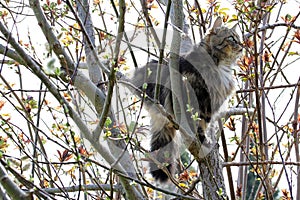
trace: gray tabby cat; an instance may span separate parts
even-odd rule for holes
[[[240,39],[234,28],[230,29],[222,26],[222,18],[217,18],[211,30],[197,46],[196,44],[189,53],[180,57],[179,71],[183,78],[181,86],[178,90],[182,90],[183,94],[182,101],[185,107],[189,104],[186,114],[190,126],[202,143],[205,139],[205,129],[211,118],[215,116],[224,102],[234,90],[234,81],[231,72],[231,65],[235,63],[242,50]],[[152,103],[146,101],[145,103],[151,118],[151,151],[156,160],[166,166],[170,173],[174,172],[175,157],[177,156],[177,151],[175,139],[175,128],[170,125],[169,120],[161,115],[155,108]],[[144,90],[147,95],[152,98],[154,97],[155,89],[156,72],[158,63],[155,61],[151,61],[145,66],[136,70],[132,83],[141,89],[145,82],[147,86]],[[159,88],[159,94],[158,101],[169,113],[173,114],[173,105],[172,94],[169,75],[169,69],[166,64],[162,69],[161,75],[162,79]],[[151,173],[154,178],[161,181],[166,181],[169,177],[154,162],[150,162],[150,167]],[[191,119],[198,112],[198,120]]]

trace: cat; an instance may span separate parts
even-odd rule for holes
[[[218,114],[220,108],[225,101],[232,93],[234,89],[234,81],[231,72],[231,67],[236,61],[242,50],[242,46],[238,35],[234,27],[230,29],[223,26],[222,19],[218,16],[209,32],[199,44],[193,46],[193,48],[189,53],[180,56],[179,65],[179,71],[182,76],[181,84],[182,98],[183,106],[190,105],[186,109],[186,116],[189,122],[189,125],[201,142],[205,141],[205,129],[212,118]],[[155,107],[152,102],[145,101],[146,106],[151,118],[150,130],[151,134],[150,149],[151,154],[155,159],[166,167],[170,174],[174,173],[175,158],[178,151],[175,139],[176,133],[175,128],[170,125],[169,120],[160,113]],[[136,70],[131,82],[145,92],[149,97],[154,98],[156,83],[156,77],[158,61],[151,61],[143,67]],[[161,81],[159,88],[158,102],[164,107],[166,111],[174,115],[173,106],[172,94],[169,69],[167,63],[161,66]],[[157,180],[164,182],[168,180],[168,175],[161,169],[157,166],[157,162],[150,162],[150,170],[153,177]]]

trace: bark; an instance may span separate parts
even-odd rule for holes
[[[4,169],[4,168],[0,163],[0,182],[2,186],[6,191],[9,196],[13,199],[27,200],[31,200],[32,199],[32,195],[29,193],[25,192],[21,189],[20,189],[18,185],[13,182],[8,176]]]
[[[200,175],[202,179],[203,197],[208,200],[227,199],[227,197],[224,180],[223,176],[222,161],[220,160],[219,149],[219,145],[217,142],[217,135],[219,135],[220,130],[218,127],[217,122],[212,121],[210,126],[208,127],[207,136],[210,140],[208,143],[204,143],[201,148],[201,152],[204,153],[203,158],[196,158],[200,169]]]
[[[181,88],[180,81],[181,76],[178,72],[178,65],[179,52],[184,53],[188,51],[191,46],[191,40],[186,38],[183,40],[181,40],[181,33],[175,29],[183,30],[184,20],[184,16],[182,6],[182,1],[173,1],[172,6],[171,16],[172,24],[175,26],[173,34],[171,46],[170,61],[169,65],[170,69],[171,85],[173,93],[173,99],[177,99],[179,101],[173,101],[174,103],[173,107],[175,115],[176,120],[180,119],[180,125],[190,134],[188,138],[184,138],[184,140],[188,146],[192,143],[187,142],[197,134],[191,133],[185,114],[186,110],[186,106],[181,102],[180,102],[182,95],[180,88]],[[206,146],[210,152],[207,155],[206,148],[202,148],[198,142],[194,142],[189,148],[191,152],[197,161],[200,169],[202,180],[203,191],[203,195],[204,199],[221,199],[226,198],[226,194],[224,182],[223,173],[222,167],[219,155],[219,150],[216,137],[218,129],[209,129],[211,130],[208,134],[210,137],[211,143]],[[205,158],[200,158],[204,152]],[[183,49],[180,52],[180,47]],[[186,27],[185,30],[186,33]]]
[[[97,84],[98,83],[103,80],[102,79],[102,75],[99,67],[98,62],[100,62],[97,56],[97,54],[95,50],[95,39],[94,28],[90,13],[89,5],[89,1],[85,0],[76,0],[77,9],[80,23],[83,30],[84,35],[83,40],[84,48],[86,56],[88,66],[89,76],[93,83]]]
[[[219,146],[220,145],[216,144],[207,156],[199,162],[199,166],[202,179],[203,195],[204,199],[208,200],[225,199],[226,199],[226,194],[224,181],[221,162],[219,158]]]

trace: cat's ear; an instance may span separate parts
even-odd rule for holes
[[[216,19],[212,28],[212,30],[214,30],[222,26],[223,22],[222,18],[219,16],[220,17],[216,17],[218,18]]]

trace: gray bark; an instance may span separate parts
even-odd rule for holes
[[[24,192],[23,190],[19,188],[19,186],[10,179],[8,175],[5,171],[3,166],[0,163],[0,183],[10,197],[13,199],[31,200],[32,199],[32,195],[29,193]],[[5,198],[6,199],[5,195],[3,198]]]
[[[183,27],[184,25],[184,17],[182,1],[172,1],[171,18],[174,29],[171,46],[170,60],[169,65],[170,69],[171,86],[173,94],[173,99],[177,99],[179,101],[174,101],[173,107],[175,115],[176,120],[180,120],[180,124],[189,134],[189,136],[183,138],[188,145],[191,138],[195,137],[196,134],[191,133],[185,114],[186,110],[186,106],[181,102],[180,102],[182,95],[180,88],[181,88],[180,81],[179,81],[181,77],[178,70],[179,64],[178,62],[179,54],[188,52],[191,47],[191,40],[186,34],[182,40],[181,33],[177,30],[184,30],[185,34],[187,31],[187,26]],[[194,142],[189,148],[189,149],[197,161],[198,163],[202,179],[203,193],[204,199],[222,199],[226,198],[226,192],[224,183],[223,172],[221,162],[219,155],[219,150],[216,137],[218,129],[210,128],[207,134],[210,139],[210,142],[201,146],[198,142]],[[211,122],[213,127],[214,122]],[[210,152],[205,152],[208,150]]]

